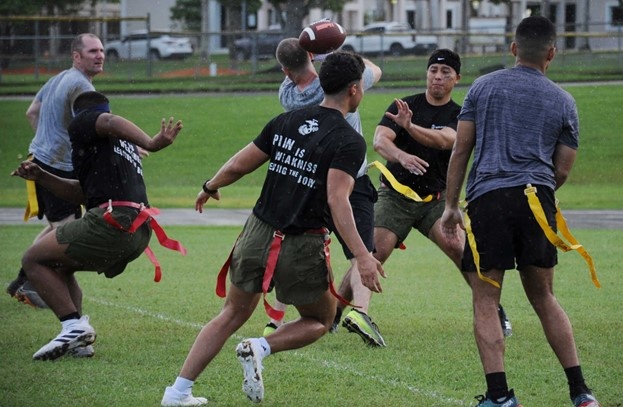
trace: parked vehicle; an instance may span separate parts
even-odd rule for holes
[[[259,31],[249,36],[234,40],[233,46],[231,52],[231,58],[239,61],[251,59],[255,55],[257,59],[269,59],[274,58],[277,47],[279,43],[284,37],[283,32],[280,30],[273,30]]]
[[[398,56],[410,54],[424,55],[429,53],[438,47],[436,36],[430,35],[420,35],[406,24],[395,22],[379,22],[366,25],[361,32],[347,36],[341,48],[342,50],[351,51],[362,54],[380,54],[382,53],[393,56]]]
[[[193,48],[190,39],[186,37],[173,37],[168,34],[152,32],[149,33],[145,30],[134,32],[120,40],[108,42],[105,47],[105,52],[108,59],[144,59],[149,58],[154,59],[182,59],[193,55]]]

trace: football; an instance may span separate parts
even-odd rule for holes
[[[325,54],[337,50],[343,43],[346,37],[346,31],[338,24],[329,20],[320,20],[309,25],[300,33],[299,40],[300,45],[306,50],[315,54]]]

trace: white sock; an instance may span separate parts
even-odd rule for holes
[[[263,353],[262,357],[264,358],[270,355],[271,354],[271,350],[270,346],[267,341],[265,337],[261,337],[258,339],[261,347],[262,347]]]
[[[175,381],[172,387],[179,392],[186,395],[187,394],[191,394],[194,381],[178,376]]]
[[[68,329],[71,325],[75,324],[81,320],[78,319],[72,319],[64,321],[61,322],[62,328],[62,330]]]

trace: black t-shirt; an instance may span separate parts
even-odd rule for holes
[[[354,130],[337,110],[318,106],[314,106],[281,114],[269,122],[254,141],[255,145],[270,156],[268,169],[261,194],[253,210],[257,217],[282,232],[295,234],[325,226],[324,215],[327,208],[327,176],[330,168],[342,170],[355,178],[363,162],[366,152],[365,140]]]
[[[398,162],[387,162],[387,167],[399,182],[410,187],[419,195],[423,197],[430,194],[445,191],[446,185],[447,171],[451,150],[441,150],[427,147],[414,140],[406,130],[384,115],[379,124],[392,129],[397,135],[395,141],[396,146],[407,153],[417,156],[428,162],[429,166],[424,175],[413,175]],[[456,130],[461,107],[452,100],[443,106],[433,106],[426,101],[425,92],[403,98],[413,113],[412,123],[426,128],[437,129],[445,127],[450,127]],[[391,103],[386,112],[397,113],[396,103]],[[389,182],[381,174],[381,181],[391,189]]]
[[[148,205],[145,185],[143,180],[141,159],[137,147],[133,144],[127,141],[112,137],[101,137],[97,135],[95,125],[97,119],[103,112],[93,111],[88,111],[80,114],[72,120],[68,128],[72,149],[72,159],[74,170],[87,199],[87,210],[106,202],[110,199],[114,201],[129,201]]]

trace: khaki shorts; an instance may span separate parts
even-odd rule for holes
[[[398,243],[402,242],[406,239],[412,228],[419,230],[421,234],[428,238],[430,230],[436,221],[441,218],[445,205],[445,192],[441,194],[440,199],[429,202],[417,202],[385,186],[380,186],[378,190],[378,199],[374,207],[375,227],[380,227],[385,228],[393,232],[398,238]]]
[[[131,234],[121,230],[107,223],[102,216],[106,209],[102,208],[92,208],[81,219],[65,224],[56,229],[56,237],[59,243],[69,245],[65,253],[74,260],[82,264],[85,271],[96,271],[104,274],[109,278],[115,277],[123,272],[129,262],[137,258],[144,251],[148,244],[151,236],[151,228],[148,221]],[[129,227],[138,213],[137,209],[122,207],[115,207],[112,213],[114,219],[125,228]]]
[[[306,233],[299,235],[286,235],[282,242],[281,249],[273,277],[273,282],[278,300],[284,304],[303,305],[314,303],[328,288],[328,272],[324,250],[324,242],[327,235],[315,233]],[[230,272],[230,281],[238,288],[246,292],[255,293],[262,293],[262,283],[269,251],[275,229],[259,219],[252,214],[247,221],[241,234],[236,243],[233,251]]]

